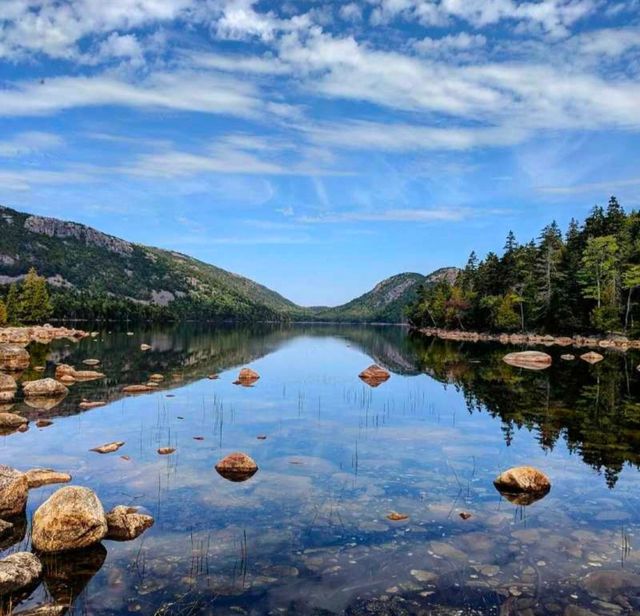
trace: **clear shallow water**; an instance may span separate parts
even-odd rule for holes
[[[51,417],[53,426],[0,437],[0,462],[25,470],[42,466],[72,473],[74,484],[94,488],[107,510],[118,504],[141,505],[155,516],[155,526],[134,542],[107,542],[91,551],[49,558],[44,582],[23,605],[27,607],[54,601],[70,604],[72,613],[127,614],[564,614],[581,616],[578,607],[600,614],[640,613],[640,558],[637,549],[640,514],[640,374],[634,369],[640,358],[611,353],[597,366],[561,361],[555,349],[553,368],[542,372],[520,371],[501,362],[506,347],[452,344],[411,337],[401,328],[299,326],[290,328],[221,329],[181,328],[125,334],[105,332],[96,339],[31,348],[34,366],[47,361],[47,374],[61,361],[81,367],[83,358],[99,358],[107,380],[74,385],[68,398],[51,410],[36,410],[19,403],[12,409],[33,418]],[[550,476],[553,488],[547,497],[528,507],[513,506],[496,492],[491,482],[502,469],[518,464],[536,465]],[[226,481],[212,467],[231,451],[245,451],[257,461],[260,471],[243,484]],[[58,485],[31,491],[23,534],[12,547],[3,542],[4,554],[29,548],[29,518]],[[361,382],[356,375],[374,361],[392,370],[392,378],[375,389]],[[156,371],[166,376],[158,392],[123,398],[122,385],[143,382]],[[256,369],[262,377],[251,389],[232,385],[240,366]],[[116,454],[98,455],[88,449],[116,439],[127,442]],[[106,407],[79,411],[81,398],[110,401]],[[385,517],[394,510],[410,517],[395,523]],[[177,449],[172,456],[159,456],[155,450],[168,445]],[[140,352],[141,342],[152,344],[153,351]]]

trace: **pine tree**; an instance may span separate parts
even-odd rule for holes
[[[8,294],[6,300],[7,322],[11,324],[19,323],[19,302],[18,289],[16,284],[12,283],[9,288]]]
[[[47,287],[46,279],[38,275],[35,268],[31,268],[22,282],[18,304],[19,308],[18,312],[20,320],[29,323],[37,323],[45,321],[50,315],[52,311],[51,303]]]
[[[0,327],[6,325],[8,321],[8,318],[6,306],[4,302],[0,299]]]

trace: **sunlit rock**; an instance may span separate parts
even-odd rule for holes
[[[0,373],[0,403],[6,402],[10,402],[14,399],[17,389],[17,384],[14,378],[7,374]]]
[[[114,452],[121,448],[126,442],[118,441],[116,442],[112,442],[101,445],[91,449],[89,450],[95,452],[102,454],[106,454]]]
[[[494,485],[499,492],[509,500],[515,504],[530,504],[547,494],[551,487],[548,477],[542,472],[532,467],[525,466],[511,468],[500,474],[494,481]],[[532,494],[535,498],[531,499]]]
[[[88,410],[90,409],[102,407],[106,405],[106,401],[89,401],[85,400],[79,403],[79,408],[83,410]]]
[[[223,477],[231,481],[238,482],[244,481],[252,477],[257,472],[258,467],[255,461],[249,455],[239,452],[234,452],[225,457],[218,462],[215,467],[216,471]]]
[[[67,395],[69,390],[65,385],[51,378],[43,379],[25,382],[23,385],[23,391],[26,399],[35,398],[56,398]]]
[[[20,371],[28,368],[30,361],[30,355],[26,349],[16,344],[4,344],[0,344],[0,370],[13,371]]]
[[[28,494],[28,482],[25,474],[13,468],[4,465],[0,465],[0,515],[2,518],[20,515],[24,510],[26,505]]]
[[[256,381],[260,379],[260,375],[252,369],[248,368],[244,368],[239,371],[238,379],[233,383],[238,384],[245,386],[253,385]]]
[[[70,482],[72,478],[70,474],[56,471],[52,469],[36,468],[25,472],[27,479],[29,489],[37,488],[46,485],[65,483]]]
[[[549,367],[552,363],[552,357],[546,353],[535,351],[524,351],[520,352],[509,353],[502,358],[504,362],[512,366],[534,370],[541,370]]]
[[[33,517],[32,528],[32,542],[35,549],[39,551],[48,553],[81,549],[98,543],[106,536],[108,528],[105,514],[101,502],[93,491],[88,488],[76,486],[68,486],[58,490],[37,509]]]
[[[6,596],[21,592],[33,586],[39,579],[42,573],[42,565],[38,557],[29,552],[18,552],[8,556],[0,561],[0,596]]]
[[[121,391],[124,393],[132,394],[149,392],[154,390],[154,388],[148,385],[144,384],[134,384],[136,385],[131,385],[123,387]]]
[[[12,413],[0,412],[0,431],[12,431],[17,429],[20,427],[29,423],[28,419],[16,414]]]
[[[378,386],[390,378],[390,372],[374,363],[359,374],[359,378],[372,387],[376,387]]]
[[[119,505],[106,514],[108,529],[106,539],[121,541],[127,541],[135,539],[154,524],[154,520],[152,516],[139,512],[138,508]]]
[[[588,363],[592,364],[596,364],[604,359],[603,355],[596,352],[591,351],[581,355],[580,358]]]
[[[147,351],[152,349],[151,345],[145,344],[144,343],[140,345],[140,350],[143,351]]]

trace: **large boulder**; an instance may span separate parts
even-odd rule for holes
[[[17,384],[14,378],[7,374],[0,373],[0,403],[5,402],[10,402],[14,399],[17,389]]]
[[[75,486],[68,486],[58,490],[37,509],[33,517],[32,534],[32,544],[36,550],[46,553],[80,549],[99,543],[106,535],[108,529],[105,513],[100,501],[94,492],[88,488]]]
[[[10,517],[20,515],[24,510],[26,505],[28,494],[28,482],[26,477],[23,473],[5,465],[0,465],[0,517]]]
[[[551,485],[548,477],[542,472],[530,466],[513,467],[500,474],[494,481],[494,485],[499,492],[506,496],[511,495],[519,496],[526,495],[544,496],[549,492]],[[515,500],[509,499],[518,504],[531,504],[527,502],[519,502],[517,498]]]
[[[534,351],[511,352],[503,357],[503,361],[508,364],[517,367],[535,370],[541,370],[549,367],[552,363],[552,357],[546,353]]]
[[[241,452],[234,452],[221,459],[215,466],[216,471],[223,477],[231,481],[238,482],[245,481],[254,475],[258,469],[256,462],[249,456]]]
[[[0,596],[6,596],[23,591],[33,586],[39,579],[42,573],[42,565],[39,559],[33,554],[29,552],[19,552],[10,555],[0,561]]]
[[[13,371],[22,371],[29,367],[30,360],[30,356],[27,350],[21,346],[14,344],[0,344],[0,370]]]
[[[67,395],[69,391],[65,385],[51,378],[43,379],[25,382],[23,385],[23,391],[26,398],[56,398]]]
[[[106,539],[121,541],[127,541],[135,539],[154,524],[154,519],[152,516],[145,514],[139,512],[138,508],[119,505],[106,514],[108,529]]]

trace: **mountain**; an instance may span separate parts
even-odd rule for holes
[[[81,224],[26,214],[0,206],[0,285],[6,285],[20,278],[32,266],[48,280],[53,295],[55,316],[121,318],[125,317],[263,320],[283,320],[297,306],[275,292],[253,281],[179,253],[135,244],[103,233]]]
[[[459,270],[453,267],[447,267],[435,271],[427,276],[417,273],[402,273],[386,279],[376,285],[373,289],[357,298],[343,305],[331,308],[313,308],[313,319],[323,321],[344,321],[398,323],[406,320],[405,309],[416,297],[417,290],[420,285],[431,285],[443,279],[453,282]]]
[[[207,320],[282,321],[289,320],[375,322],[400,322],[405,320],[405,308],[414,299],[419,284],[432,284],[443,277],[455,278],[457,268],[444,268],[426,276],[416,273],[403,273],[384,280],[369,292],[341,306],[305,308],[297,305],[270,289],[251,280],[177,252],[135,244],[77,223],[23,213],[0,206],[0,289],[20,279],[32,267],[47,278],[52,294],[55,318],[73,318]]]

